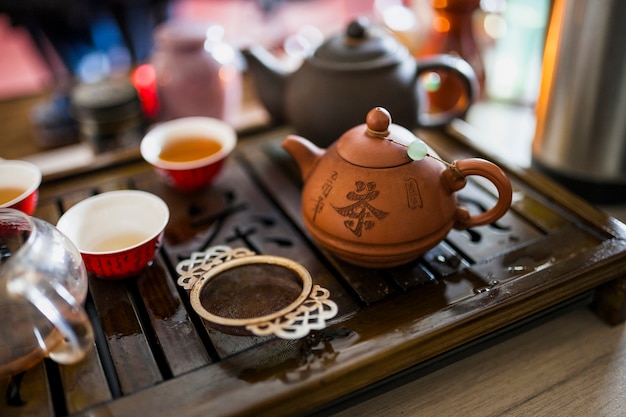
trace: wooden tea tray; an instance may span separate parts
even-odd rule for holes
[[[626,261],[626,226],[572,196],[536,173],[505,165],[474,148],[460,130],[418,132],[446,160],[483,155],[506,168],[514,186],[514,203],[509,213],[495,224],[461,232],[453,230],[442,243],[412,264],[387,270],[360,269],[337,260],[310,241],[300,218],[300,184],[298,168],[278,144],[289,131],[283,128],[245,136],[217,182],[204,192],[185,196],[163,186],[143,160],[44,182],[36,215],[54,224],[63,211],[88,196],[111,190],[133,188],[156,193],[167,202],[172,213],[163,247],[155,263],[138,277],[114,283],[91,277],[86,308],[96,331],[96,346],[83,363],[61,367],[47,360],[12,380],[0,380],[0,386],[8,395],[0,403],[1,416],[138,416],[324,415],[347,399],[414,370],[443,363],[442,359],[510,329],[593,295],[593,306],[608,323],[623,322]],[[258,253],[288,257],[306,266],[315,282],[328,289],[340,312],[327,328],[295,342],[266,337],[231,336],[209,328],[190,308],[187,293],[176,285],[175,264],[195,251],[219,244],[247,247]],[[490,206],[494,199],[489,187],[472,180],[458,196],[473,212]]]

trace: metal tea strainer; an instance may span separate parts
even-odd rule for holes
[[[338,311],[336,303],[329,299],[330,291],[318,285],[313,285],[310,273],[301,265],[287,258],[275,256],[259,255],[245,248],[231,248],[227,246],[214,246],[203,252],[193,252],[189,258],[178,263],[176,270],[179,275],[178,284],[189,291],[192,308],[213,327],[229,334],[266,336],[273,335],[285,339],[297,339],[305,336],[312,330],[319,330],[326,327],[326,321],[334,317]]]

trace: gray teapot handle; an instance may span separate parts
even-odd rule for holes
[[[426,93],[423,89],[417,88],[420,103],[417,117],[419,127],[437,127],[445,125],[454,119],[463,115],[479,95],[480,89],[478,80],[475,72],[469,63],[462,58],[447,54],[439,54],[421,58],[417,61],[417,69],[414,82],[417,87],[421,76],[428,72],[441,71],[451,75],[460,80],[464,90],[455,104],[450,108],[435,113],[428,111],[424,111],[424,104],[428,102],[428,98]]]

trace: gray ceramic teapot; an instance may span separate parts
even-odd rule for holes
[[[293,126],[297,133],[305,136],[320,146],[327,146],[348,129],[362,122],[363,115],[376,106],[384,107],[394,114],[394,118],[398,124],[411,128],[440,126],[463,114],[478,94],[478,83],[472,67],[463,59],[450,55],[436,55],[417,61],[401,43],[386,29],[370,24],[364,17],[351,22],[344,32],[330,37],[307,57],[298,69],[291,71],[286,69],[280,60],[260,46],[256,45],[243,51],[253,78],[259,98],[272,117],[278,121],[285,121]],[[462,82],[464,92],[452,109],[430,110],[426,91],[421,82],[422,76],[434,71],[459,78]]]

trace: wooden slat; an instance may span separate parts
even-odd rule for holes
[[[146,330],[154,333],[169,369],[173,376],[179,375],[209,364],[211,360],[190,319],[176,288],[174,283],[160,259],[157,259],[155,263],[137,278],[136,284],[145,308],[150,320],[151,328]]]
[[[461,251],[465,257],[473,263],[482,261],[503,251],[511,250],[541,236],[543,232],[534,225],[521,217],[515,209],[511,209],[501,218],[492,224],[475,227],[461,231],[452,229],[446,238],[447,242],[451,243],[456,249]],[[495,205],[495,198],[476,185],[472,181],[468,181],[468,185],[458,193],[459,204],[468,209],[471,214],[477,214]]]
[[[550,207],[546,202],[542,202],[537,195],[530,190],[526,189],[523,193],[518,193],[512,204],[512,208],[517,213],[521,214],[525,217],[526,221],[531,222],[539,228],[548,232],[553,232],[567,224],[571,223],[573,219],[565,216],[563,212],[554,207]]]
[[[599,245],[600,241],[594,236],[570,225],[560,229],[560,233],[544,236],[524,246],[509,251],[503,252],[484,262],[470,267],[473,271],[483,276],[502,282],[514,277],[517,277],[543,269],[560,262],[566,262]]]
[[[215,352],[221,360],[234,356],[242,352],[258,347],[266,343],[272,339],[270,336],[247,336],[233,335],[211,328],[210,324],[205,322],[205,328],[214,346]]]
[[[406,291],[429,284],[436,282],[436,278],[433,273],[429,271],[421,262],[417,261],[408,264],[399,266],[389,271],[390,277],[398,287]]]
[[[135,307],[126,287],[125,281],[107,281],[90,276],[89,286],[102,326],[121,389],[124,394],[130,394],[153,385],[162,381],[162,375],[152,353],[142,326],[136,314]]]
[[[392,283],[388,278],[389,274],[386,270],[366,268],[350,264],[333,256],[332,254],[326,253],[329,261],[340,274],[341,278],[357,295],[361,303],[368,305],[398,294],[399,290]]]
[[[422,256],[421,260],[432,273],[434,274],[436,278],[444,278],[449,277],[463,270],[471,264],[452,248],[447,242],[443,241]]]
[[[5,417],[15,417],[22,416],[43,417],[53,415],[53,407],[47,382],[47,378],[43,361],[25,372],[19,384],[19,396],[14,400],[21,400],[21,405],[15,404],[8,404],[6,396],[9,378],[0,379],[0,391],[3,395],[0,399],[0,416]]]
[[[100,353],[95,345],[93,349],[87,353],[86,357],[79,363],[70,365],[59,366],[59,371],[65,395],[66,410],[70,413],[78,412],[104,402],[110,401],[113,397],[108,384],[100,359]]]

